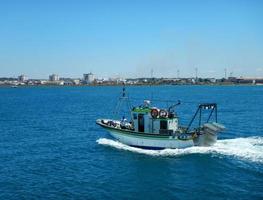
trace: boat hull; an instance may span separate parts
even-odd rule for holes
[[[185,148],[189,147],[194,146],[194,142],[192,137],[190,136],[182,138],[180,138],[177,136],[166,135],[154,134],[137,132],[125,129],[121,129],[109,126],[101,122],[104,120],[97,120],[97,124],[99,125],[108,131],[112,137],[121,142],[130,146],[138,147],[148,149],[155,149],[176,148]]]
[[[130,146],[138,147],[148,149],[156,149],[175,148],[185,148],[189,147],[194,146],[194,143],[192,139],[185,140],[181,140],[176,137],[174,137],[170,136],[161,138],[155,137],[147,137],[130,134],[125,134],[118,132],[120,131],[113,130],[109,130],[110,135],[122,143],[126,144]]]

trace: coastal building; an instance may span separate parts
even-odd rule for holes
[[[206,80],[211,83],[216,83],[216,78],[207,78]]]
[[[47,81],[45,80],[39,80],[39,84],[42,85],[48,84],[47,83]]]
[[[59,76],[57,74],[53,74],[49,76],[49,81],[55,82],[53,81],[59,81]]]
[[[83,74],[83,78],[85,83],[90,84],[94,82],[95,80],[95,75],[93,73],[89,73],[87,74]]]
[[[73,79],[72,82],[74,85],[80,85],[80,80],[78,79]]]
[[[28,80],[28,77],[26,75],[22,74],[23,75],[18,76],[18,81],[23,82],[24,82]]]
[[[263,82],[263,78],[261,77],[239,77],[241,78],[237,78],[237,83],[244,84],[262,84]]]

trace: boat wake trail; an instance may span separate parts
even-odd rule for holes
[[[179,156],[191,154],[207,154],[220,155],[231,156],[242,159],[250,160],[250,161],[263,163],[263,137],[250,137],[246,138],[240,138],[232,139],[218,140],[214,146],[208,147],[191,147],[183,149],[175,149],[153,150],[147,150],[139,148],[131,147],[129,146],[114,140],[103,138],[97,139],[97,143],[102,145],[109,146],[119,149],[133,152],[143,154],[154,156]]]

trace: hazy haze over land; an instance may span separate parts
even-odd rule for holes
[[[258,0],[204,1],[206,0],[184,1],[169,0],[159,1],[148,0],[140,1],[82,1],[78,0],[74,1],[51,0],[39,1],[26,1],[2,0],[0,4],[0,77],[7,76],[16,76],[23,73],[32,78],[47,78],[49,74],[56,73],[63,77],[81,77],[83,73],[92,72],[100,77],[117,76],[132,77],[149,76],[152,68],[155,76],[177,77],[177,70],[180,70],[180,76],[194,76],[194,68],[198,67],[198,74],[203,77],[207,76],[214,77],[223,77],[225,68],[237,76],[263,76],[263,1]]]

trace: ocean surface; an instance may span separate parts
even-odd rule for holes
[[[94,123],[97,118],[112,117],[122,88],[118,87],[36,87],[0,88],[0,199],[148,199],[263,199],[263,86],[167,86],[141,87],[126,87],[133,105],[142,104],[143,99],[164,99],[176,102],[180,99],[182,103],[176,110],[183,125],[187,125],[195,111],[199,102],[218,102],[218,120],[228,128],[219,135],[219,140],[214,147],[193,147],[185,149],[146,150],[130,147],[120,143],[111,138],[107,132]],[[154,105],[167,107],[170,103],[153,101]]]

